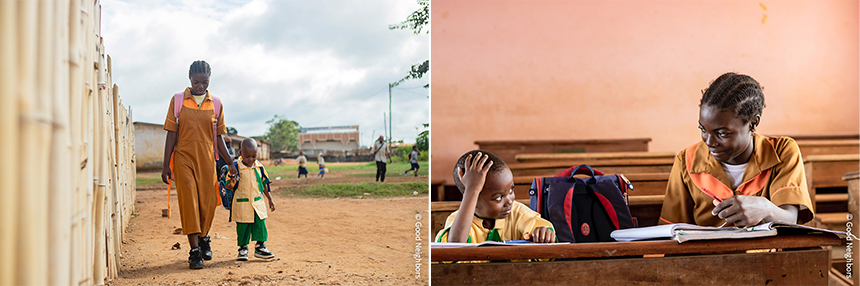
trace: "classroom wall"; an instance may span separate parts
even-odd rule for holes
[[[858,1],[466,1],[434,0],[432,5],[431,58],[433,65],[431,116],[432,179],[452,182],[450,176],[454,160],[466,151],[478,147],[472,142],[479,140],[651,138],[650,151],[677,151],[700,140],[697,122],[701,90],[722,73],[732,71],[751,75],[764,86],[766,105],[758,132],[764,134],[858,134]]]

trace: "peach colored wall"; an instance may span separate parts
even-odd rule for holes
[[[432,179],[450,180],[452,164],[460,154],[476,147],[475,140],[550,139],[653,138],[650,151],[677,151],[701,139],[697,127],[698,101],[709,82],[724,72],[734,71],[751,75],[764,86],[766,105],[758,132],[765,134],[838,134],[859,132],[858,99],[858,1],[466,1],[432,0],[431,59],[433,63],[431,117]]]

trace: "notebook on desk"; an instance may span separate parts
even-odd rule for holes
[[[653,226],[649,227],[633,228],[613,231],[610,236],[620,242],[624,242],[653,239],[671,239],[682,243],[686,241],[697,240],[736,239],[775,236],[780,232],[793,233],[804,233],[823,232],[832,233],[842,238],[846,237],[848,234],[844,232],[817,228],[794,224],[775,222],[769,222],[757,226],[744,228],[732,227],[724,227],[700,226],[683,223]]]
[[[514,241],[507,241],[503,242],[493,241],[487,241],[479,243],[443,243],[431,242],[431,248],[438,248],[461,247],[472,247],[495,246],[512,246],[535,245],[547,245],[570,244],[566,242],[560,243],[537,243]]]

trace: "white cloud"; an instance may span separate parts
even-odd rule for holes
[[[199,59],[208,60],[213,70],[210,91],[223,99],[227,124],[238,129],[241,135],[262,135],[266,129],[265,122],[277,114],[299,122],[304,127],[360,124],[361,144],[366,145],[382,132],[382,114],[388,112],[388,84],[404,76],[411,65],[429,58],[429,34],[415,35],[405,30],[388,30],[388,25],[400,22],[419,6],[413,1],[394,0],[364,1],[246,1],[212,0],[154,1],[102,0],[102,34],[107,52],[112,58],[114,82],[121,87],[120,96],[132,107],[136,121],[163,123],[170,95],[188,86],[187,74],[189,63]],[[429,122],[427,90],[419,87],[428,83],[426,79],[407,82],[394,90],[394,137],[413,143],[421,124]]]

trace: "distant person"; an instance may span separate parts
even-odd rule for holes
[[[384,182],[386,170],[386,164],[391,162],[390,156],[390,152],[388,146],[384,142],[384,136],[379,136],[378,140],[373,144],[371,151],[371,155],[376,162],[377,169],[376,176],[376,182]]]
[[[418,159],[417,159],[420,154],[418,150],[417,146],[412,146],[412,151],[409,155],[409,160],[411,164],[411,169],[404,171],[404,175],[408,174],[409,171],[413,171],[414,169],[414,176],[417,177],[417,173],[420,167],[418,164]]]
[[[478,243],[488,241],[529,240],[536,243],[552,243],[557,241],[552,224],[527,206],[515,200],[513,176],[509,168],[503,160],[488,152],[481,150],[472,150],[461,156],[458,160],[453,170],[453,180],[463,196],[458,210],[448,216],[443,229],[437,233],[435,242]]]
[[[266,198],[270,212],[275,212],[275,205],[270,194],[270,179],[262,164],[257,159],[257,148],[256,141],[250,137],[241,142],[240,157],[232,165],[240,171],[233,181],[228,182],[228,186],[234,189],[231,213],[231,219],[236,222],[238,248],[238,261],[248,261],[248,245],[251,240],[256,241],[254,257],[264,259],[270,259],[276,257],[267,248],[265,243],[268,239],[268,235],[265,220],[267,216],[266,204],[262,198],[263,194]]]
[[[296,159],[299,165],[298,170],[297,182],[298,181],[300,181],[301,176],[304,175],[306,179],[307,182],[308,178],[308,172],[306,168],[307,160],[307,159],[304,155],[303,151],[300,151],[299,155]]]
[[[189,69],[190,87],[172,97],[164,126],[167,132],[163,164],[162,178],[163,182],[175,181],[181,219],[182,231],[187,236],[190,246],[188,263],[191,269],[203,268],[203,260],[211,260],[213,256],[210,245],[209,232],[220,197],[217,183],[215,149],[223,158],[231,158],[221,135],[226,133],[223,109],[218,98],[211,96],[207,90],[211,73],[209,64],[201,60],[192,63]],[[236,170],[231,164],[227,164],[231,176],[236,175]]]
[[[716,78],[703,93],[699,106],[698,126],[702,140],[677,153],[669,178],[659,224],[686,223],[709,226],[733,225],[742,226],[752,226],[768,222],[804,223],[810,221],[814,216],[800,149],[794,139],[787,137],[767,137],[756,133],[765,103],[762,89],[759,83],[750,76],[729,72]]]
[[[319,172],[317,176],[319,178],[322,180],[324,180],[325,172],[325,162],[322,153],[321,153],[318,155],[317,162],[319,166]]]

